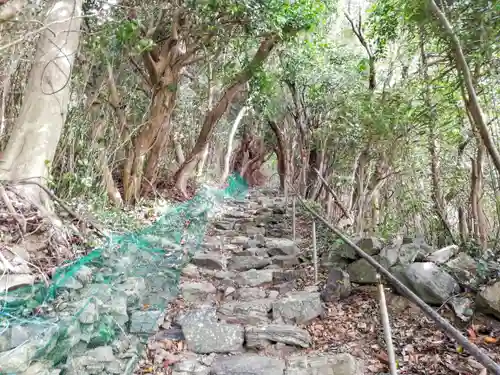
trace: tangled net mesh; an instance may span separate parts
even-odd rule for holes
[[[181,270],[200,247],[211,216],[216,215],[225,201],[244,198],[248,189],[247,183],[240,175],[233,174],[224,189],[205,186],[190,200],[172,207],[153,224],[137,232],[108,237],[105,244],[78,260],[59,267],[49,285],[41,283],[7,292],[0,296],[0,374],[22,374],[32,362],[42,362],[52,368],[63,368],[66,373],[77,373],[77,368],[71,369],[71,358],[90,349],[112,344],[120,335],[146,337],[154,331],[168,304],[176,297]],[[139,355],[139,345],[129,348],[130,356],[124,367],[112,369],[100,369],[97,373],[132,373]],[[155,319],[131,319],[136,316],[148,316]]]

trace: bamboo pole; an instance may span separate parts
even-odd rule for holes
[[[397,365],[392,338],[391,330],[388,313],[385,295],[384,288],[380,274],[376,274],[377,279],[379,292],[380,306],[381,317],[384,331],[384,336],[387,348],[388,359],[390,371],[391,375],[397,375]]]
[[[313,255],[314,275],[314,279],[316,285],[318,282],[318,267],[317,252],[317,248],[316,229],[316,224],[315,220],[313,220],[312,225],[313,246]]]

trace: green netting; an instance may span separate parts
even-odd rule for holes
[[[129,336],[146,337],[155,330],[165,311],[166,305],[176,296],[180,272],[185,264],[200,246],[206,231],[209,217],[214,214],[226,199],[240,199],[245,197],[249,187],[240,175],[232,175],[224,189],[204,187],[193,199],[173,207],[152,225],[134,233],[112,236],[106,240],[106,244],[77,261],[60,267],[53,277],[50,285],[40,284],[15,290],[0,296],[0,374],[21,374],[30,366],[43,364],[45,369],[60,368],[65,373],[116,373],[121,374],[132,373],[141,343],[133,343]],[[102,362],[93,370],[88,368],[88,363],[79,367],[78,359],[91,349],[124,342],[123,337],[129,337],[124,341],[131,343],[127,349],[113,347],[113,353],[124,352],[121,359],[103,367]]]

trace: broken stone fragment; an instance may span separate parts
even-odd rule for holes
[[[255,327],[247,326],[245,333],[247,347],[259,349],[264,348],[272,343],[283,343],[289,345],[299,346],[307,349],[311,343],[311,335],[305,330],[293,325],[273,324]]]

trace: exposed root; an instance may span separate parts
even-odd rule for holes
[[[73,225],[64,225],[59,216],[55,213],[23,196],[15,186],[19,184],[5,183],[0,185],[0,289],[9,290],[39,280],[48,285],[48,274],[66,260],[72,259],[80,255],[73,250],[72,243],[76,242],[83,243],[83,237],[79,230]],[[86,222],[88,226],[94,228],[102,237],[103,233],[98,226],[89,220],[85,220],[79,215],[74,212],[48,189],[35,182],[28,182],[38,186],[45,191],[50,199],[54,200],[63,211],[73,219],[80,222]]]

